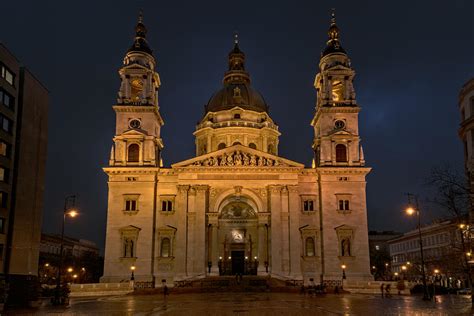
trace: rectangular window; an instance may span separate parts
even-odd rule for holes
[[[8,194],[6,192],[0,191],[0,207],[5,208],[7,207],[8,199]]]
[[[0,120],[1,128],[5,131],[9,133],[11,133],[12,129],[12,124],[11,120],[4,116],[0,114]]]
[[[14,84],[14,76],[13,72],[12,72],[4,65],[2,65],[1,68],[1,74],[2,78],[4,78],[9,84],[13,86]]]
[[[5,91],[1,89],[0,90],[0,103],[9,108],[12,109],[14,105],[14,98],[10,94]]]
[[[9,169],[2,167],[0,167],[0,181],[7,182],[8,182],[9,174]]]
[[[137,200],[127,199],[129,200],[126,200],[125,206],[125,210],[128,211],[136,211],[137,209]]]
[[[5,142],[0,140],[0,156],[10,157],[10,145]]]
[[[314,211],[314,201],[312,200],[305,200],[303,203],[304,209],[303,207],[304,211]]]
[[[4,234],[5,232],[5,218],[0,218],[0,234]]]
[[[350,207],[349,200],[339,200],[339,210],[342,211],[349,211],[350,209]]]
[[[173,205],[172,201],[168,200],[163,200],[162,203],[162,207],[161,211],[164,212],[172,212],[173,210]]]

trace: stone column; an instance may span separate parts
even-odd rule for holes
[[[211,270],[211,275],[219,275],[218,264],[219,257],[218,242],[218,213],[208,213],[208,224],[210,225],[211,233],[210,232],[211,239],[208,243],[210,248],[211,248],[209,252],[211,257],[207,260],[211,261],[212,265]]]
[[[301,265],[302,244],[301,239],[301,235],[299,229],[299,220],[301,212],[300,198],[297,185],[288,185],[289,197],[289,218],[290,222],[289,227],[290,231],[289,233],[290,255],[290,275],[295,278],[302,278]]]
[[[282,273],[282,242],[281,219],[281,198],[280,194],[281,190],[281,185],[269,185],[270,193],[271,224],[270,236],[271,240],[271,247],[269,263],[270,265],[271,273],[281,275]]]
[[[258,252],[257,254],[259,263],[258,270],[258,274],[266,274],[265,261],[268,260],[267,256],[267,252],[269,252],[269,248],[267,251],[267,246],[268,242],[266,238],[266,234],[267,226],[269,230],[268,214],[259,214],[258,225]]]
[[[285,275],[289,274],[290,269],[289,268],[290,264],[289,243],[290,234],[289,229],[289,203],[288,198],[289,196],[287,187],[283,187],[281,191],[281,236],[282,244],[281,242],[282,256],[282,271]]]
[[[187,220],[181,220],[177,222],[177,227],[175,243],[175,248],[173,252],[175,263],[175,270],[177,278],[184,278],[186,275],[186,259],[187,237]],[[175,212],[177,217],[186,219],[187,217],[188,195],[189,185],[177,185],[178,193],[175,203],[177,203]]]
[[[187,224],[187,250],[186,248],[187,254],[186,267],[188,276],[194,275],[194,261],[196,260],[195,253],[196,241],[195,230],[196,212],[195,208],[196,192],[194,186],[189,188],[188,195],[188,201]]]
[[[194,228],[195,230],[193,247],[194,257],[194,265],[193,269],[195,274],[205,274],[207,270],[207,258],[206,235],[206,224],[205,226],[206,218],[206,204],[208,185],[196,185],[192,187],[196,190],[195,211],[195,219]]]

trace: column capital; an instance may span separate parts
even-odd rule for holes
[[[183,193],[188,191],[190,187],[189,185],[177,185],[177,188],[180,193]]]
[[[281,185],[268,185],[268,187],[271,193],[273,194],[280,193],[281,191],[283,186]]]
[[[193,189],[198,192],[206,191],[210,188],[209,187],[208,185],[193,185],[192,188]]]
[[[288,185],[287,188],[287,190],[291,193],[298,193],[298,185]]]

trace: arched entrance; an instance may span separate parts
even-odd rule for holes
[[[218,219],[218,224],[219,228],[218,232],[219,248],[219,275],[231,275],[240,274],[244,275],[251,274],[257,274],[258,260],[257,254],[258,248],[258,218],[257,214],[249,200],[243,197],[233,197],[225,202],[220,212]]]

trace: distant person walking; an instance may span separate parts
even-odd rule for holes
[[[166,300],[166,298],[169,294],[169,289],[166,284],[165,284],[163,288],[164,299],[165,298]]]
[[[382,298],[384,298],[384,283],[382,283],[380,287],[381,295]]]
[[[385,288],[385,296],[386,298],[391,297],[390,291],[391,287],[391,284],[387,284]]]

